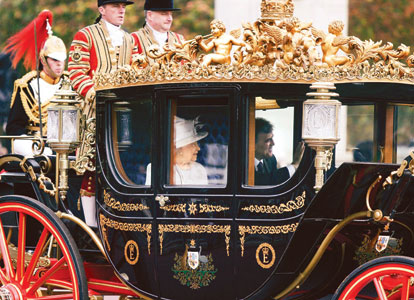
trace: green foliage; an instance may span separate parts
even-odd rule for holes
[[[78,30],[93,23],[98,15],[97,4],[97,0],[0,0],[0,42],[0,47],[3,48],[7,39],[30,23],[43,9],[48,9],[54,14],[53,28],[54,34],[62,38],[68,48],[70,45],[74,35]],[[175,6],[183,10],[174,13],[173,30],[184,35],[186,39],[191,39],[196,35],[210,33],[209,24],[214,16],[214,0],[175,0]],[[130,32],[136,31],[141,28],[144,21],[144,0],[136,0],[134,4],[127,7],[126,19],[123,28]],[[20,66],[19,73],[23,74],[25,72]]]
[[[414,49],[414,28],[413,24],[414,6],[414,1],[410,0],[349,0],[349,35],[353,35],[358,37],[362,40],[369,40],[380,41],[393,43],[395,50],[401,43],[411,47],[411,54]],[[397,110],[397,123],[396,138],[399,145],[408,145],[414,141],[411,129],[413,125],[413,109],[409,107],[399,107]],[[364,116],[365,110],[360,107],[356,107],[355,115],[360,114],[361,117],[348,123],[349,141],[350,145],[355,145],[364,137],[371,135],[372,121],[368,114]]]
[[[367,40],[371,39],[375,41],[392,42],[395,49],[402,43],[414,49],[414,28],[413,24],[414,6],[414,1],[410,0],[349,0],[349,34],[356,36],[363,40]]]

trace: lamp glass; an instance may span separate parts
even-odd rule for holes
[[[314,104],[316,103],[308,104],[304,103],[304,117],[303,138],[316,139],[338,139],[338,132],[336,124],[337,116],[337,105]]]
[[[48,141],[58,141],[59,137],[59,110],[55,108],[48,108],[48,114],[47,125],[48,123],[47,137]]]
[[[78,121],[78,111],[75,109],[64,109],[66,110],[62,110],[62,141],[66,142],[70,142],[70,143],[79,141],[78,140],[78,129],[77,131],[78,125],[77,127]]]

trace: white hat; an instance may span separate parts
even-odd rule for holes
[[[175,147],[180,148],[187,145],[200,140],[207,136],[209,134],[206,132],[198,132],[196,127],[202,127],[198,123],[198,119],[192,120],[186,120],[175,116],[175,123],[174,121],[175,129]]]

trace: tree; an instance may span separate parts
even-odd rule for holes
[[[414,49],[414,27],[412,22],[414,13],[414,1],[410,0],[368,0],[364,1],[358,0],[349,0],[349,33],[358,37],[363,40],[371,39],[375,41],[392,42],[395,49],[402,43]]]

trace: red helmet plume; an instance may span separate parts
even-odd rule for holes
[[[48,31],[47,24],[52,25],[53,17],[52,13],[48,10],[44,10],[28,25],[20,31],[8,39],[3,52],[11,53],[13,67],[15,68],[24,55],[25,56],[23,64],[26,69],[36,69],[36,50],[39,55],[42,46],[45,42],[49,35]],[[36,28],[36,37],[37,41],[35,41],[35,26]]]

